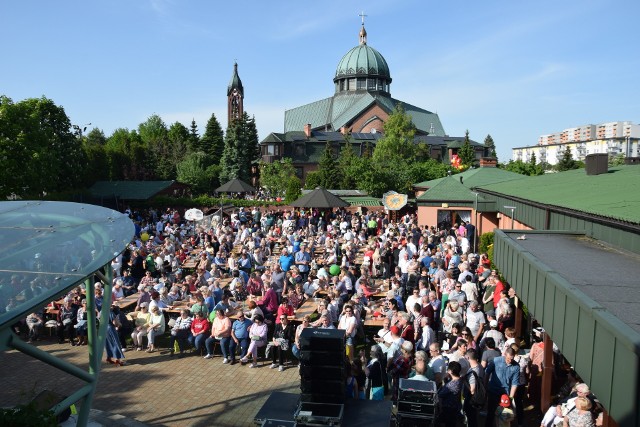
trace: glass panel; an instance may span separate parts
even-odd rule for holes
[[[31,307],[48,302],[80,280],[100,269],[125,249],[135,234],[134,225],[127,216],[116,211],[97,206],[64,202],[16,201],[12,202],[0,202],[0,323],[4,324],[9,319],[28,314]]]
[[[358,78],[357,81],[357,90],[362,90],[366,89],[366,78]]]

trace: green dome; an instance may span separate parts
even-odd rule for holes
[[[359,77],[368,76],[385,78],[386,80],[391,81],[391,77],[387,63],[383,56],[375,49],[365,44],[362,44],[353,48],[343,56],[338,65],[335,74],[334,81],[340,79],[347,77]]]

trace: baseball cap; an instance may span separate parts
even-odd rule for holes
[[[511,407],[511,401],[508,395],[507,394],[503,394],[501,397],[500,402],[500,406],[507,408]]]
[[[397,326],[393,326],[390,328],[390,332],[395,335],[399,335],[400,333],[400,331],[398,327]]]

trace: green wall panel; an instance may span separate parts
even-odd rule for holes
[[[578,339],[576,349],[576,355],[574,368],[586,383],[591,384],[592,380],[592,364],[594,344],[594,337],[595,321],[589,312],[581,308],[578,323],[577,335]]]
[[[594,332],[593,367],[592,372],[591,387],[597,390],[597,394],[598,398],[605,406],[610,408],[613,371],[613,364],[614,356],[613,349],[615,349],[615,338],[613,334],[597,321]]]
[[[580,311],[580,307],[575,301],[570,298],[567,298],[565,308],[564,320],[565,319],[564,325],[562,351],[566,358],[572,362],[576,360],[576,349],[578,337],[576,333],[578,326]]]
[[[553,315],[554,321],[551,329],[554,339],[559,347],[564,348],[565,318],[567,296],[562,290],[557,287],[556,286],[553,301]]]
[[[638,412],[640,405],[640,393],[638,389],[638,379],[640,379],[640,374],[638,364],[638,356],[617,339],[613,353],[614,357],[613,366],[612,382],[614,386],[612,389],[610,406],[606,406],[613,417],[617,420],[620,427],[632,426],[636,426],[640,425],[640,416]],[[635,377],[636,381],[632,381]]]

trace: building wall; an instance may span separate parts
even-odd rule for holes
[[[378,132],[382,132],[384,123],[388,119],[389,115],[378,105],[372,105],[371,107],[361,113],[352,124],[348,128],[350,132],[366,133],[370,133],[373,128]]]
[[[616,138],[606,139],[599,139],[583,142],[576,141],[563,144],[553,144],[524,147],[520,147],[512,149],[512,159],[515,161],[519,160],[528,162],[534,152],[538,162],[545,162],[551,165],[556,165],[562,157],[566,147],[569,147],[575,160],[584,160],[588,154],[606,153],[612,156],[617,156],[621,154],[627,157],[640,157],[639,138],[621,136]]]

